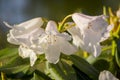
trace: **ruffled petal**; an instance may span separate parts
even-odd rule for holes
[[[19,54],[22,58],[26,58],[30,57],[30,64],[32,67],[37,59],[36,53],[32,50],[26,47],[21,45],[19,48]]]
[[[23,58],[25,58],[30,57],[30,53],[33,51],[31,50],[30,49],[25,47],[21,45],[19,48],[19,55]]]
[[[20,45],[20,42],[15,38],[13,34],[9,33],[8,35],[7,33],[7,40],[8,42],[16,45]]]
[[[37,17],[39,18],[35,18],[24,22],[20,24],[14,26],[14,29],[22,31],[27,30],[32,31],[34,29],[39,28],[43,25],[43,21],[41,17]]]

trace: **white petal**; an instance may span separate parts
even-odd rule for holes
[[[26,58],[30,57],[30,64],[32,67],[37,59],[36,53],[32,50],[28,48],[21,45],[19,48],[19,54],[22,58]]]
[[[90,44],[88,43],[95,44],[99,42],[101,38],[101,34],[93,31],[94,30],[88,29],[86,29],[84,35],[83,36],[83,40],[85,44]]]
[[[7,33],[7,40],[8,42],[16,45],[20,45],[20,43],[14,36],[9,33],[8,35]]]
[[[9,28],[13,28],[14,27],[8,24],[8,23],[4,21],[3,23]]]
[[[110,32],[114,27],[114,25],[110,25],[106,27],[108,28],[103,32],[101,36],[102,36],[100,42],[101,42],[109,38],[110,36]]]
[[[21,30],[22,31],[27,30],[31,31],[36,28],[40,28],[43,24],[43,21],[41,17],[37,17],[39,18],[35,18],[24,22],[20,24],[14,26],[15,29],[17,30]]]
[[[99,33],[93,32],[95,31],[86,30],[86,32],[84,38],[83,37],[84,45],[80,47],[82,48],[82,49],[87,51],[87,52],[91,53],[96,57],[99,55],[101,51],[101,46],[100,48],[99,42],[101,38],[101,34]]]
[[[97,32],[102,32],[106,30],[108,25],[108,24],[104,17],[106,16],[102,15],[101,16],[97,16],[92,19],[89,23],[89,27],[93,29],[91,30],[93,30]]]
[[[107,26],[107,31],[111,31],[114,27],[114,24],[110,24],[112,25]]]
[[[38,45],[39,45],[45,50],[48,46],[49,45],[48,42],[47,36],[48,37],[47,35],[43,35],[45,36],[41,36],[38,41]]]
[[[82,31],[88,27],[88,23],[90,22],[91,18],[90,16],[87,16],[83,14],[78,13],[74,13],[72,16],[73,21],[75,22],[80,29]]]
[[[97,45],[93,45],[94,52],[93,53],[94,57],[98,57],[100,55],[101,51],[101,47],[98,43]]]
[[[61,37],[58,37],[57,42],[57,43],[60,47],[60,51],[65,54],[70,55],[76,52],[78,50],[74,47],[76,46],[71,45],[68,41]]]
[[[99,80],[120,80],[116,78],[111,72],[105,70],[101,72],[100,71]]]
[[[19,48],[19,55],[23,58],[25,58],[30,57],[30,53],[33,51],[21,45]]]
[[[10,32],[8,36],[8,42],[10,42],[10,43],[19,45],[20,44],[27,44],[25,45],[29,46],[34,42],[32,41],[36,39],[43,34],[44,30],[40,28],[38,29],[33,29],[35,30],[28,32],[30,33],[20,32],[18,30],[18,32],[15,30],[14,29],[10,30]]]
[[[71,37],[68,33],[64,32],[60,34],[57,35],[63,37],[67,40],[70,41],[71,39]]]
[[[81,37],[83,36],[80,34],[80,32],[79,28],[75,27],[71,27],[73,28],[69,28],[68,31],[71,35],[77,35]]]
[[[49,21],[47,25],[46,30],[45,30],[47,34],[57,34],[58,32],[57,28],[57,24],[53,21]]]
[[[68,31],[72,36],[73,40],[73,44],[77,46],[78,47],[82,46],[83,44],[84,46],[83,38],[81,34],[79,29],[76,27],[71,27],[73,28],[69,28]]]
[[[55,45],[51,45],[53,46],[49,46],[48,49],[47,48],[45,52],[46,58],[50,63],[52,63],[56,64],[59,60],[60,55],[60,51],[59,46]]]
[[[37,60],[37,57],[35,53],[33,52],[31,52],[30,57],[30,65],[33,66],[34,65],[36,60]]]
[[[65,54],[69,55],[73,54],[78,50],[74,47],[76,46],[71,45],[69,42],[65,41],[63,41],[62,44],[61,48],[61,52],[63,52]]]

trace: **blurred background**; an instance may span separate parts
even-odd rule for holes
[[[82,13],[90,15],[98,15],[102,14],[103,8],[103,6],[110,7],[111,7],[113,11],[115,11],[119,8],[120,2],[120,0],[0,0],[0,49],[1,49],[7,46],[6,35],[7,31],[8,33],[8,29],[3,23],[3,21],[5,21],[12,25],[15,24],[20,23],[24,21],[28,20],[32,18],[39,17],[44,17],[50,20],[60,21],[66,16],[70,14],[75,12],[79,12],[82,11]]]

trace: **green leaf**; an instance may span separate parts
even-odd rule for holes
[[[110,65],[110,64],[107,60],[103,59],[97,59],[93,64],[93,65],[96,69],[100,71],[107,70],[109,69]],[[103,65],[104,65],[104,66],[103,67]]]
[[[12,56],[16,55],[18,53],[18,49],[16,48],[7,48],[0,50],[0,60],[4,59],[9,58]]]
[[[0,71],[5,72],[5,74],[15,74],[20,72],[25,73],[27,72],[30,66],[29,65],[29,60],[28,59],[24,59],[22,58],[18,55],[18,51],[17,48],[7,48],[0,51],[0,57],[2,65],[0,68]]]
[[[117,49],[115,55],[116,61],[119,67],[120,67],[120,38],[117,42]]]
[[[99,75],[99,71],[95,69],[95,68],[82,58],[75,55],[71,55],[70,58],[74,65],[81,71],[88,75],[88,76],[94,80],[97,80]]]
[[[52,79],[48,77],[48,76],[41,72],[37,70],[35,70],[33,78],[30,80],[52,80]]]
[[[77,77],[75,72],[73,68],[68,64],[64,62],[60,62],[60,61],[56,64],[52,64],[47,62],[46,67],[47,65],[47,69],[50,75],[50,77],[51,75],[53,79],[58,80],[77,80]]]
[[[4,65],[0,67],[0,71],[2,71],[6,73],[7,74],[15,74],[19,72],[21,72],[26,73],[29,68],[30,68],[29,61],[28,59],[22,59],[22,58],[18,56],[15,56],[9,59],[8,60],[5,65]]]
[[[7,74],[15,74],[20,72],[25,73],[28,71],[29,67],[29,65],[19,65],[17,66],[5,68],[3,67],[0,68],[0,71],[5,72]]]
[[[74,65],[72,66],[76,72],[77,76],[77,80],[92,80],[90,77],[81,71],[75,66]]]
[[[34,77],[30,80],[45,80],[45,79],[38,75],[39,74],[34,73]]]

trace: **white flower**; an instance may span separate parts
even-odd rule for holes
[[[100,71],[99,80],[120,80],[118,79],[110,72],[106,70],[105,70],[101,72]]]
[[[20,45],[19,50],[19,55],[24,58],[29,57],[30,57],[30,62],[31,66],[33,66],[35,61],[36,61],[37,57],[36,58],[36,53],[34,53],[38,51],[34,51],[30,48],[35,44],[33,44],[33,40],[35,40],[45,31],[40,27],[43,25],[43,21],[42,18],[38,17],[40,18],[35,18],[22,23],[17,25],[11,26],[9,25],[5,22],[4,22],[6,25],[7,26],[11,28],[13,28],[9,31],[9,35],[8,33],[7,38],[8,42],[16,45]]]
[[[35,18],[31,20],[29,20],[27,21],[17,25],[11,26],[11,28],[13,29],[10,30],[8,36],[7,34],[7,39],[9,43],[16,44],[17,45],[24,44],[28,46],[32,45],[31,44],[31,39],[34,39],[40,35],[41,35],[41,34],[43,31],[44,30],[40,27],[43,25],[43,21],[42,18]],[[6,22],[5,24],[9,27],[10,26],[10,24],[9,26]]]
[[[46,58],[50,63],[54,63],[54,64],[58,62],[59,60],[60,54],[61,52],[68,55],[73,54],[76,50],[76,48],[69,43],[68,40],[70,40],[70,39],[69,35],[63,34],[65,33],[60,33],[58,32],[56,23],[53,21],[49,21],[45,30],[45,33],[41,35],[38,41],[38,43],[37,47],[38,47],[42,48],[44,53],[45,53]]]
[[[71,33],[71,34],[73,38],[73,43],[78,47],[82,47],[80,48],[90,53],[94,53],[92,54],[96,57],[101,53],[101,49],[100,42],[108,38],[110,35],[109,33],[113,26],[108,26],[107,22],[105,20],[105,16],[101,15],[102,16],[88,16],[78,13],[74,13],[72,16],[73,21],[75,22],[76,26],[70,29],[67,30]]]

